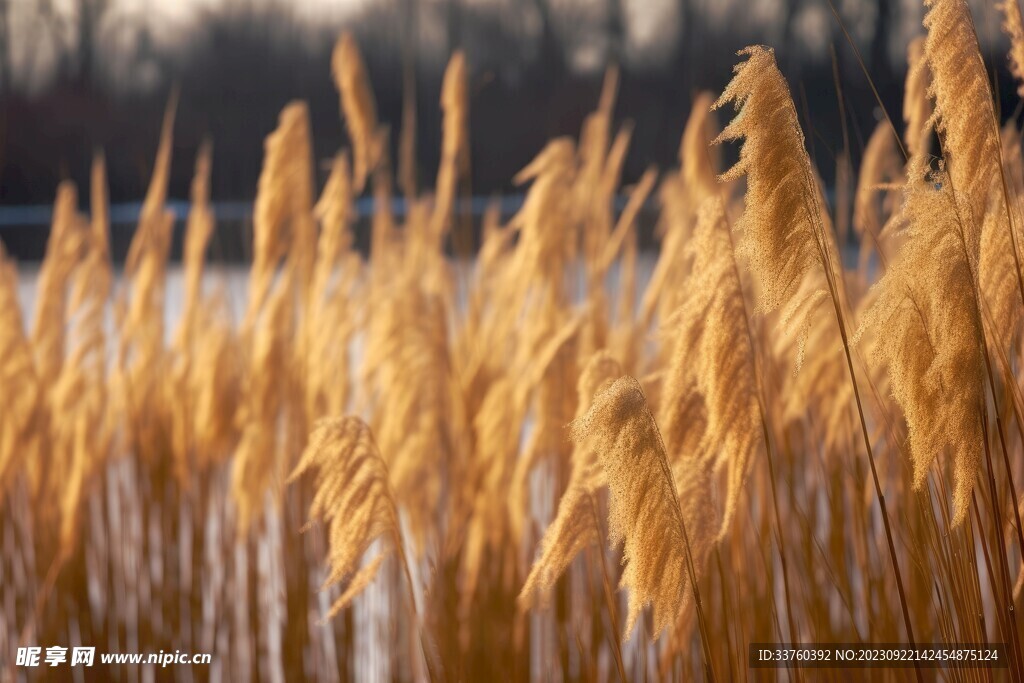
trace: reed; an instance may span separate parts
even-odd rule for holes
[[[1020,130],[994,104],[969,9],[962,0],[928,0],[922,36],[909,44],[902,131],[890,119],[874,127],[861,156],[842,141],[843,199],[830,207],[786,80],[767,46],[748,47],[720,96],[698,94],[685,125],[675,167],[626,175],[631,139],[648,131],[616,117],[621,72],[608,70],[578,136],[555,137],[511,181],[525,189],[524,205],[508,216],[495,203],[484,215],[475,254],[458,200],[469,188],[476,75],[470,52],[453,54],[440,88],[441,155],[434,183],[416,191],[408,129],[396,163],[355,38],[340,37],[331,64],[348,145],[318,169],[306,104],[289,102],[265,142],[242,301],[228,295],[230,270],[208,258],[218,230],[210,179],[217,160],[208,141],[196,155],[180,266],[170,259],[176,223],[167,203],[177,94],[169,98],[143,208],[122,272],[112,262],[105,156],[95,154],[85,215],[73,182],[58,185],[46,255],[36,274],[0,254],[0,653],[36,643],[107,647],[111,651],[210,652],[215,666],[190,676],[246,680],[743,680],[749,642],[1003,643],[1014,677],[1023,670],[1017,610],[1024,584],[1018,493],[1024,437],[1021,340],[1024,310],[1018,258],[1024,184]],[[1021,13],[1014,2],[1000,2],[1013,71],[1020,78]],[[850,220],[861,251],[855,268],[843,264],[844,228]],[[393,165],[400,167],[407,212],[392,212]],[[721,144],[740,141],[738,163],[720,175]],[[637,235],[653,222],[660,249],[646,254]],[[949,669],[949,680],[988,680],[984,669]],[[871,669],[881,680],[903,680],[909,668]],[[800,680],[806,672],[758,669],[769,678]],[[375,203],[368,227],[354,210],[366,198]],[[731,103],[738,113],[720,130],[718,111]],[[17,669],[0,655],[0,678],[16,678]],[[112,668],[97,675],[132,680],[133,673]]]

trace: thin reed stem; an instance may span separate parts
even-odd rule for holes
[[[686,568],[694,602],[705,660],[705,668],[710,681],[717,681],[710,646],[710,640],[697,581],[697,574],[695,570],[691,552],[691,546],[678,495],[672,495],[672,509],[682,532],[686,562]],[[675,481],[663,457],[657,460],[664,476],[669,483]],[[656,433],[658,441],[664,452],[664,441],[657,426],[652,420],[653,429]]]
[[[599,541],[599,547],[597,551],[602,579],[603,591],[612,629],[612,650],[619,676],[622,681],[628,680],[625,671],[619,638],[620,628],[618,621],[616,605],[606,561],[604,556],[605,536],[598,512],[596,502],[592,493],[588,493],[588,498],[595,521],[598,527]]]
[[[880,96],[867,68],[855,41],[853,40],[835,6],[833,0],[827,0],[831,11],[836,20],[848,43],[853,50],[858,63],[868,82],[877,103],[896,141],[898,147],[905,161],[909,159],[899,134]]]

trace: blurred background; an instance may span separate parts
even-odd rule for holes
[[[275,127],[280,109],[293,98],[309,102],[320,180],[326,176],[325,162],[347,142],[328,62],[339,31],[351,30],[362,49],[376,95],[380,120],[390,125],[394,150],[402,120],[404,92],[415,106],[417,179],[421,187],[432,183],[440,145],[439,90],[443,68],[454,49],[465,50],[471,70],[472,195],[516,197],[511,179],[553,135],[577,135],[583,118],[595,106],[604,70],[612,63],[622,68],[616,117],[635,125],[624,181],[629,184],[650,164],[670,168],[694,93],[704,88],[717,93],[727,81],[739,48],[752,43],[771,44],[790,83],[812,154],[827,185],[832,184],[845,139],[855,168],[864,142],[882,113],[828,0],[303,0],[0,0],[0,236],[17,258],[34,260],[43,254],[49,210],[58,180],[70,178],[86,189],[93,150],[105,151],[114,206],[114,254],[121,252],[118,223],[130,234],[133,212],[147,185],[164,107],[173,88],[180,88],[170,194],[176,200],[187,200],[196,149],[205,137],[215,143],[211,191],[221,219],[244,223],[260,169],[264,137]],[[890,114],[899,122],[907,42],[922,31],[920,0],[833,0]],[[982,47],[1004,101],[1014,102],[994,2],[972,2]],[[221,257],[245,256],[220,239]]]

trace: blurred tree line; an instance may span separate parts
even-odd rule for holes
[[[214,141],[213,199],[251,199],[260,169],[263,137],[275,126],[278,112],[292,98],[309,102],[318,166],[347,143],[328,63],[338,31],[351,30],[361,46],[372,80],[381,119],[391,125],[395,150],[401,125],[403,93],[410,93],[416,114],[415,141],[419,183],[431,183],[439,152],[439,89],[444,64],[452,50],[465,49],[471,69],[472,188],[482,194],[509,191],[510,178],[554,135],[576,135],[585,114],[594,107],[604,67],[617,62],[623,70],[616,114],[635,125],[626,171],[627,183],[651,163],[671,167],[693,94],[701,89],[719,90],[728,79],[739,48],[752,43],[775,45],[779,63],[790,79],[813,152],[826,180],[832,177],[843,140],[837,81],[841,84],[851,155],[855,158],[880,115],[868,84],[826,0],[337,0],[300,7],[285,0],[223,0],[179,7],[143,0],[0,0],[0,204],[49,203],[61,177],[85,183],[94,149],[106,151],[113,201],[136,200],[144,193],[166,98],[173,87],[180,88],[171,194],[186,198],[196,148],[206,136]],[[834,0],[893,118],[899,121],[906,40],[921,29],[919,8],[902,0]],[[993,38],[991,64],[1002,67],[1001,45]],[[993,10],[983,8],[976,15],[981,31]],[[1008,76],[999,74],[1006,98],[1013,96]]]

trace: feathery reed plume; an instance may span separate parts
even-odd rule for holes
[[[588,262],[595,260],[602,250],[611,230],[611,215],[607,208],[611,198],[603,195],[604,188],[602,180],[609,162],[609,146],[614,106],[618,88],[619,72],[617,67],[611,65],[605,73],[597,109],[586,116],[581,128],[578,149],[580,166],[573,189],[576,204],[579,208],[579,219],[582,232],[583,252]]]
[[[209,202],[209,181],[212,159],[212,145],[207,141],[202,144],[198,153],[191,191],[191,204],[186,226],[186,231],[183,250],[184,282],[184,300],[182,317],[176,337],[176,346],[186,344],[191,338],[195,325],[195,320],[200,299],[206,250],[214,228],[214,218]]]
[[[787,84],[777,66],[771,49],[752,45],[740,52],[749,58],[734,68],[734,76],[715,105],[716,109],[731,100],[740,111],[715,142],[719,143],[744,138],[739,161],[720,177],[728,181],[747,176],[747,186],[743,212],[737,224],[742,237],[736,249],[752,272],[758,295],[758,306],[762,312],[773,312],[785,304],[782,321],[785,328],[798,319],[802,320],[801,340],[805,337],[819,304],[831,296],[837,315],[845,299],[843,283],[834,234],[823,206],[822,190],[804,146],[804,138]],[[798,371],[804,357],[802,353],[797,358]]]
[[[250,276],[247,309],[242,325],[242,336],[251,349],[244,391],[245,400],[238,415],[242,430],[231,487],[239,508],[239,531],[243,532],[258,515],[268,492],[275,504],[280,502],[283,481],[294,453],[286,445],[302,442],[306,429],[303,402],[289,401],[285,395],[306,396],[303,373],[297,371],[305,360],[307,338],[298,333],[298,343],[290,345],[291,334],[302,328],[303,315],[308,315],[313,284],[317,229],[313,213],[313,163],[308,107],[303,101],[292,101],[281,111],[278,128],[265,139],[265,156],[258,184],[253,221],[253,264]],[[278,422],[284,419],[288,429],[278,429]]]
[[[682,280],[687,276],[686,271],[677,267],[683,257],[682,252],[690,235],[696,210],[707,197],[718,193],[717,176],[720,158],[719,148],[710,144],[719,135],[719,128],[711,110],[714,101],[712,94],[704,92],[698,95],[690,111],[679,148],[680,171],[664,176],[659,193],[662,215],[657,228],[663,238],[658,260],[642,299],[639,316],[641,329],[648,327],[656,311],[663,323],[679,307]]]
[[[118,364],[114,378],[129,415],[128,436],[134,452],[151,463],[173,452],[173,412],[168,383],[163,382],[171,358],[165,347],[165,323],[166,275],[175,215],[166,208],[177,97],[177,90],[172,95],[166,109],[152,174],[140,215],[125,261],[125,278],[128,284],[123,291],[128,306],[114,308],[124,318],[119,322],[122,330],[117,351]]]
[[[72,272],[79,260],[85,239],[85,231],[77,213],[77,191],[73,183],[65,181],[58,186],[54,207],[51,231],[38,277],[38,291],[31,335],[31,340],[39,379],[42,387],[51,386],[56,379],[64,362],[65,346],[65,324],[68,288]]]
[[[1008,62],[1011,73],[1018,82],[1017,89],[1018,96],[1024,96],[1024,18],[1017,0],[1001,0],[995,4],[1004,17],[1001,26],[1008,37],[1010,42],[1010,48],[1008,54]]]
[[[174,153],[172,142],[174,135],[174,119],[178,109],[178,89],[174,88],[168,98],[163,121],[160,128],[160,143],[157,147],[157,157],[153,162],[153,172],[150,177],[150,183],[145,190],[145,195],[139,217],[139,229],[148,228],[153,229],[153,221],[159,222],[164,213],[164,207],[167,203],[167,188],[171,178],[171,158]],[[130,248],[125,266],[127,269],[127,262],[135,262],[138,257],[137,253],[145,247],[145,242],[139,242],[133,253]]]
[[[291,102],[282,112],[283,127],[287,132],[281,142],[281,151],[285,157],[285,168],[280,169],[287,176],[277,179],[284,182],[283,189],[288,192],[286,213],[284,217],[288,222],[289,240],[286,266],[293,271],[303,288],[303,294],[308,300],[314,269],[317,238],[317,228],[314,216],[314,183],[312,137],[310,128],[308,105],[304,102]]]
[[[21,308],[17,294],[17,271],[0,242],[0,393],[9,398],[5,409],[0,412],[0,503],[18,468],[19,461],[25,454],[25,446],[32,436],[34,418],[38,412],[41,393],[37,381],[31,346],[26,336]]]
[[[1014,121],[1010,119],[1001,131],[1001,142],[1004,171],[1009,187],[1018,189],[1012,195],[1010,210],[1013,216],[1013,232],[1006,229],[1002,215],[991,210],[986,213],[982,228],[982,240],[978,275],[981,292],[984,296],[987,309],[986,321],[992,325],[996,341],[1005,348],[1012,348],[1024,320],[1024,312],[1017,277],[1018,271],[1013,249],[1015,244],[1020,244],[1022,238],[1020,226],[1024,226],[1024,208],[1019,190],[1024,182],[1024,161],[1022,161],[1021,136]]]
[[[575,360],[578,354],[578,335],[584,321],[584,314],[577,314],[558,327],[553,321],[536,325],[537,339],[532,339],[523,347],[535,349],[530,355],[532,363],[521,363],[525,369],[519,390],[523,395],[528,395],[536,389],[535,413],[537,422],[525,450],[515,461],[513,475],[508,491],[508,504],[514,537],[520,538],[529,515],[529,500],[528,489],[530,473],[546,455],[562,452],[563,439],[558,439],[559,419],[562,426],[573,417],[573,404],[565,400],[562,390],[566,383],[575,380]]]
[[[347,153],[339,153],[332,162],[331,171],[318,201],[314,208],[314,213],[321,226],[320,236],[317,242],[317,254],[313,279],[314,302],[319,302],[327,295],[329,282],[339,260],[352,247],[352,235],[350,229],[353,213],[352,201],[353,193],[351,174]]]
[[[516,185],[533,180],[521,210],[510,220],[510,226],[520,231],[520,241],[515,252],[515,262],[509,274],[519,282],[513,286],[511,296],[516,305],[521,305],[530,287],[539,285],[524,276],[535,273],[542,276],[543,294],[553,301],[563,301],[565,294],[564,269],[575,253],[574,235],[563,227],[571,214],[571,189],[576,170],[574,144],[569,138],[558,138],[548,143],[542,152],[525,168],[514,177]]]
[[[882,252],[881,238],[882,228],[885,223],[878,194],[886,191],[884,184],[896,181],[901,172],[899,160],[896,155],[895,141],[891,130],[887,124],[880,122],[871,135],[865,148],[858,176],[853,215],[853,226],[861,241],[861,254],[860,259],[861,271],[865,266],[872,247],[876,249],[884,262],[886,254]]]
[[[106,303],[111,286],[105,236],[94,238],[96,233],[89,233],[88,253],[74,272],[67,316],[69,352],[52,392],[51,403],[53,416],[61,419],[51,420],[53,471],[59,472],[61,522],[60,531],[60,548],[65,557],[70,554],[78,537],[78,514],[85,490],[94,472],[106,462],[113,438],[112,426],[107,418],[108,400],[106,385],[106,336],[104,331]]]
[[[750,58],[735,68],[735,75],[716,105],[733,100],[740,108],[740,112],[719,137],[723,140],[745,137],[739,162],[723,176],[728,179],[745,175],[747,180],[744,211],[739,221],[744,232],[740,248],[746,253],[750,267],[761,290],[762,309],[772,310],[791,297],[805,281],[804,276],[816,260],[822,269],[838,325],[876,496],[882,516],[891,564],[895,578],[908,641],[914,643],[913,629],[885,502],[858,387],[843,310],[846,300],[842,271],[832,229],[826,228],[820,186],[815,178],[789,90],[770,50],[754,46],[741,51]],[[791,311],[810,302],[813,311],[819,290],[810,285],[811,293],[790,305]]]
[[[740,51],[748,59],[734,67],[734,76],[714,106],[715,110],[732,101],[740,112],[716,139],[716,143],[744,138],[738,162],[720,177],[727,181],[748,177],[744,210],[736,226],[743,236],[737,249],[746,259],[760,287],[760,307],[766,311],[776,310],[796,293],[805,275],[816,263],[826,268],[824,233],[816,224],[820,219],[813,207],[818,192],[788,85],[775,63],[773,51],[762,46],[752,46]]]
[[[710,144],[719,136],[719,127],[711,111],[716,98],[709,92],[703,90],[695,98],[681,140],[678,154],[684,186],[691,196],[692,210],[696,209],[704,199],[718,193],[718,184],[717,175],[721,155],[718,147]]]
[[[150,180],[140,213],[138,224],[125,260],[125,273],[130,282],[129,302],[124,326],[131,331],[124,336],[132,341],[122,345],[121,356],[126,356],[129,349],[135,348],[139,359],[138,367],[154,361],[164,337],[163,313],[166,267],[174,219],[173,213],[165,210],[173,148],[173,132],[178,95],[175,89],[169,99],[164,115],[158,147]]]
[[[904,137],[907,152],[915,163],[923,164],[928,151],[928,146],[932,125],[932,107],[930,91],[931,81],[928,64],[925,55],[925,36],[919,36],[910,42],[908,48],[908,68],[905,83],[903,106],[903,115],[906,126]]]
[[[209,202],[209,181],[212,163],[212,145],[207,141],[201,145],[197,156],[191,191],[191,201],[183,247],[184,293],[183,309],[173,343],[172,378],[179,400],[173,402],[173,434],[175,452],[180,456],[176,460],[176,475],[185,487],[192,473],[209,462],[215,452],[225,448],[229,421],[225,416],[224,404],[232,402],[237,381],[235,361],[223,356],[225,339],[230,338],[229,328],[216,316],[225,312],[204,299],[202,289],[206,251],[215,227],[215,219]]]
[[[469,111],[467,84],[467,70],[465,56],[461,51],[456,51],[452,56],[445,71],[441,91],[441,106],[443,113],[441,159],[436,182],[435,205],[431,223],[432,234],[440,235],[447,229],[452,215],[459,178],[465,176],[469,170],[469,149],[468,145]]]
[[[125,356],[129,347],[137,346],[141,362],[152,361],[163,342],[163,312],[166,268],[174,217],[165,207],[170,177],[174,124],[177,102],[177,91],[173,91],[164,114],[159,143],[150,180],[140,214],[138,225],[129,247],[125,262],[125,273],[131,284],[127,314],[124,324],[131,332],[125,335],[135,343],[124,344],[121,353]]]
[[[639,383],[626,375],[596,396],[591,407],[583,417],[573,423],[571,432],[574,442],[582,444],[593,438],[598,445],[600,462],[610,490],[609,531],[612,544],[624,543],[622,586],[630,590],[629,609],[625,631],[628,637],[645,605],[653,605],[654,636],[673,623],[683,606],[689,585],[686,542],[688,536],[694,567],[700,566],[713,541],[714,530],[708,505],[698,507],[701,517],[684,520],[662,440]],[[697,533],[698,528],[711,531]]]
[[[584,435],[573,450],[571,471],[568,485],[560,501],[556,516],[547,529],[540,544],[540,550],[517,601],[522,609],[529,608],[548,593],[579,552],[598,541],[597,505],[595,499],[597,491],[607,483],[598,460],[598,444],[592,435]],[[580,375],[577,385],[578,399],[577,419],[581,418],[591,406],[595,397],[623,374],[620,364],[605,350],[591,356]]]
[[[300,281],[307,287],[311,281],[315,254],[316,228],[312,213],[313,195],[312,162],[308,109],[305,103],[296,101],[288,104],[281,112],[277,129],[266,138],[265,156],[258,184],[253,217],[253,263],[250,278],[248,306],[242,330],[250,329],[269,292],[280,263],[286,256]]]
[[[341,414],[346,410],[350,392],[350,371],[347,350],[348,343],[355,331],[355,307],[350,299],[354,285],[361,271],[361,259],[351,251],[352,189],[347,154],[337,154],[332,165],[332,170],[314,211],[322,226],[318,240],[309,312],[304,321],[306,338],[305,369],[307,414],[312,418]]]
[[[328,526],[328,563],[331,571],[325,581],[326,586],[350,579],[346,589],[332,605],[327,615],[328,620],[345,608],[357,594],[372,582],[387,549],[359,570],[356,564],[378,537],[390,542],[399,553],[403,554],[395,504],[388,482],[388,470],[375,442],[369,427],[356,417],[324,419],[318,422],[298,463],[288,479],[289,485],[308,472],[315,470],[315,493],[308,512],[311,520],[325,522]]]
[[[720,536],[724,535],[733,519],[752,457],[764,447],[753,351],[742,287],[733,254],[733,246],[723,204],[719,199],[710,198],[702,205],[693,237],[694,264],[690,282],[697,292],[689,304],[694,308],[686,313],[702,321],[697,355],[689,360],[696,365],[697,390],[704,396],[707,406],[707,425],[704,433],[702,450],[710,452],[717,465],[728,467],[728,483]]]
[[[964,207],[960,225],[963,232],[971,268],[978,272],[985,297],[994,304],[1003,307],[1024,304],[1024,282],[1018,249],[1021,226],[1014,216],[1016,209],[1006,179],[1001,157],[1002,148],[991,90],[969,7],[964,0],[928,0],[924,23],[928,33],[925,44],[925,55],[934,77],[930,91],[935,99],[935,126],[941,137],[948,179],[955,194],[956,208]],[[1007,275],[1017,287],[1017,301],[1009,305],[1008,291],[992,281]],[[983,243],[989,252],[984,265],[995,272],[982,275],[978,262]],[[999,331],[1007,335],[1011,331],[1005,328]]]
[[[238,421],[242,429],[241,440],[236,451],[232,479],[232,493],[238,507],[238,532],[245,532],[259,516],[268,492],[276,502],[289,465],[281,445],[278,424],[286,403],[287,391],[282,390],[289,378],[291,363],[289,342],[295,328],[295,286],[290,273],[286,272],[275,285],[257,322],[252,335],[248,372],[245,378],[243,403],[239,407]]]
[[[1005,348],[1011,348],[1020,330],[1024,314],[1017,278],[1017,267],[1013,257],[1014,242],[1006,226],[1004,214],[990,210],[985,214],[982,225],[982,237],[978,269],[979,287],[984,299],[996,341]],[[1014,227],[1018,245],[1022,237],[1016,226],[1021,225],[1022,209],[1019,198],[1016,206],[1012,208],[1016,216]]]
[[[199,469],[226,456],[238,439],[238,426],[236,422],[236,408],[242,400],[240,392],[244,365],[238,353],[239,338],[229,323],[230,313],[223,295],[209,297],[194,324],[197,331],[188,365],[190,411],[192,420],[191,440],[196,452],[196,463]]]
[[[670,459],[674,467],[682,467],[684,454],[700,458],[700,446],[707,427],[708,416],[705,398],[698,387],[697,366],[690,360],[698,354],[704,322],[697,316],[695,308],[689,302],[695,297],[697,288],[688,278],[685,282],[685,294],[678,309],[664,324],[664,328],[671,331],[671,349],[662,383],[658,419],[668,447]],[[692,265],[692,251],[687,249],[685,264]]]
[[[986,70],[980,54],[971,13],[965,0],[926,0],[924,56],[932,76],[929,93],[934,98],[935,110],[931,118],[941,138],[947,173],[957,195],[962,195],[967,212],[964,218],[965,239],[972,259],[976,258],[981,238],[981,222],[999,181],[1000,148],[996,129],[993,123],[993,101]]]
[[[450,355],[448,331],[448,305],[444,298],[422,289],[417,270],[410,268],[391,291],[380,293],[377,312],[372,323],[364,365],[365,376],[380,398],[373,422],[376,434],[387,459],[397,500],[409,511],[412,534],[419,550],[424,549],[428,530],[434,529],[440,511],[439,502],[445,479],[461,458],[464,417]]]
[[[374,171],[380,152],[375,99],[357,43],[350,33],[345,32],[339,39],[334,49],[331,61],[332,73],[340,96],[340,100],[353,150],[354,162],[354,189],[357,194],[363,190],[367,177]]]
[[[893,395],[906,417],[915,489],[922,489],[930,467],[940,453],[950,453],[954,465],[953,524],[959,525],[968,517],[971,495],[981,461],[983,437],[980,411],[984,409],[984,367],[981,324],[974,293],[975,286],[958,217],[966,213],[966,206],[957,207],[946,177],[940,174],[931,183],[919,180],[907,185],[903,211],[909,226],[907,239],[893,263],[878,284],[878,298],[864,317],[861,330],[870,325],[880,328],[874,352],[888,369]]]
[[[607,197],[620,185],[622,172],[632,137],[633,129],[633,124],[627,121],[623,123],[611,144],[601,178],[601,188]]]

